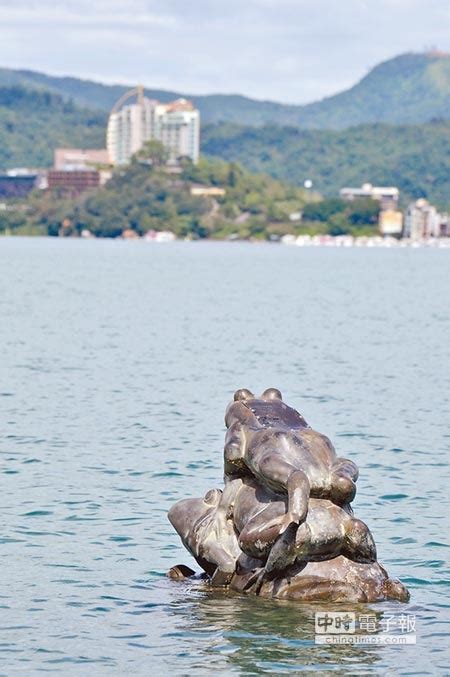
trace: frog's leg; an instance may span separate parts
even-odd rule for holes
[[[210,542],[205,550],[205,555],[209,561],[217,565],[217,567],[211,577],[211,582],[213,586],[218,587],[228,586],[236,570],[237,559],[223,547],[218,543],[212,543]]]
[[[287,491],[288,497],[287,519],[284,526],[285,529],[292,522],[300,524],[305,520],[308,510],[308,504],[310,493],[310,483],[308,478],[305,473],[284,460],[280,453],[273,450],[265,451],[255,465],[256,474],[262,481],[267,480],[269,484],[275,484]]]
[[[280,523],[276,524],[276,519],[271,520],[264,528],[260,512],[242,531],[239,538],[239,543],[243,551],[247,554],[263,561],[267,558],[266,566],[255,574],[248,586],[249,587],[256,582],[255,591],[258,595],[264,580],[272,578],[281,571],[286,569],[294,562],[309,554],[309,548],[311,541],[311,531],[309,525],[304,521],[299,527],[293,523],[280,535]]]
[[[224,477],[225,483],[232,480],[237,477],[240,477],[249,473],[245,463],[244,456],[245,437],[243,425],[240,421],[235,421],[228,429],[226,433],[224,449]]]
[[[217,568],[210,580],[211,585],[214,587],[225,587],[229,586],[233,577],[234,573],[230,573],[224,572],[218,568]]]
[[[280,534],[271,549],[266,563],[264,569],[258,574],[255,585],[254,591],[258,596],[265,580],[275,578],[290,567],[295,561],[297,552],[296,545],[296,534],[298,530],[298,524],[291,522],[287,528]]]
[[[335,472],[338,472],[350,478],[355,482],[358,478],[359,474],[359,470],[356,464],[352,461],[348,459],[341,457],[337,457],[334,462],[332,467]]]
[[[274,576],[275,572],[281,571],[292,564],[295,559],[295,539],[298,528],[305,520],[307,515],[310,492],[310,482],[305,473],[284,460],[282,456],[275,450],[270,449],[264,451],[260,457],[253,458],[249,466],[261,482],[270,485],[275,485],[287,491],[288,497],[287,513],[281,517],[276,518],[275,522],[278,529],[278,536],[271,549],[264,570],[259,574],[255,590],[257,594],[267,576]],[[266,529],[271,526],[270,522],[265,525]]]
[[[266,508],[262,510],[250,520],[242,529],[239,535],[239,545],[242,551],[246,554],[257,559],[265,561],[269,555],[270,549],[280,534],[283,526],[284,512],[274,516],[273,504],[269,504]]]
[[[351,518],[346,521],[345,526],[345,538],[342,550],[342,554],[353,561],[363,563],[368,563],[376,561],[377,554],[375,542],[369,529],[365,523],[358,519]]]
[[[331,468],[330,477],[330,496],[332,501],[339,505],[340,504],[350,503],[354,499],[356,492],[356,487],[355,483],[359,475],[358,467],[351,461],[347,459],[338,457],[334,462]]]

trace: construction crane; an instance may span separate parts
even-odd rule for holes
[[[137,97],[137,103],[142,104],[144,97],[144,87],[141,85],[139,85],[134,88],[130,89],[121,96],[114,105],[111,111],[111,114],[118,112],[125,102],[131,98],[135,96]]]

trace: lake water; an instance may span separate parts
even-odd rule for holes
[[[0,243],[0,416],[1,488],[0,675],[50,673],[72,675],[133,674],[210,675],[217,671],[237,675],[297,673],[411,675],[450,673],[449,493],[450,331],[449,289],[450,251],[443,250],[300,249],[271,245],[188,243],[161,245],[136,242],[1,238]],[[247,598],[231,593],[213,593],[198,583],[176,583],[164,576],[174,563],[194,564],[165,517],[169,507],[181,497],[203,495],[208,488],[222,485],[223,413],[235,389],[246,386],[258,393],[269,386],[279,386],[288,402],[299,408],[311,425],[330,436],[340,454],[354,459],[361,469],[354,511],[372,528],[381,562],[411,589],[410,604],[383,603],[358,609],[383,616],[403,613],[416,616],[417,646],[324,647],[314,645],[314,606]]]

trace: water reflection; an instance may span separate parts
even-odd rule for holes
[[[286,671],[310,669],[331,670],[337,675],[360,674],[362,664],[366,671],[375,667],[381,659],[384,647],[343,645],[331,646],[314,644],[315,625],[314,618],[315,611],[353,611],[357,614],[369,614],[381,618],[384,613],[368,605],[302,604],[286,601],[274,601],[226,592],[220,593],[209,591],[205,585],[173,582],[173,586],[178,590],[179,599],[172,602],[170,608],[176,624],[178,641],[184,644],[202,642],[208,644],[202,648],[215,660],[218,653],[225,657],[228,668],[237,668],[240,674],[251,674],[258,670],[272,672],[282,668]]]

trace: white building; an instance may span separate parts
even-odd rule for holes
[[[447,234],[448,222],[448,214],[440,214],[436,208],[425,199],[421,198],[409,205],[406,211],[405,216],[404,236],[414,240],[425,239],[442,236]]]
[[[192,196],[209,197],[223,197],[226,193],[226,189],[216,186],[193,185],[190,189],[190,193]]]
[[[391,186],[374,186],[369,183],[365,183],[359,188],[344,187],[340,191],[340,195],[343,199],[352,200],[364,198],[370,198],[379,201],[381,209],[391,209],[395,210],[397,206],[399,198],[399,192],[398,188]]]
[[[117,165],[125,164],[129,162],[133,154],[140,150],[145,143],[150,140],[159,140],[169,151],[169,160],[174,163],[182,156],[189,157],[195,164],[198,160],[199,150],[200,116],[198,110],[194,108],[193,104],[185,99],[180,99],[167,104],[162,104],[155,100],[151,100],[143,95],[139,88],[137,102],[121,106],[122,103],[135,94],[136,90],[132,90],[116,104],[109,117],[107,132],[107,147],[112,164]]]

